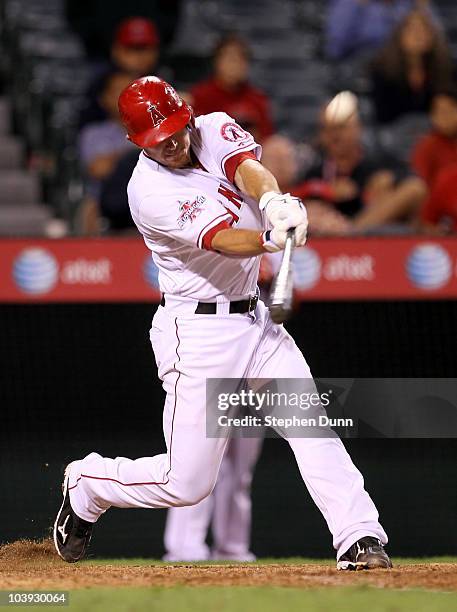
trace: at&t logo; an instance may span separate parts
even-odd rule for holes
[[[57,262],[53,255],[43,248],[34,247],[23,250],[16,259],[14,263],[12,272],[15,283],[23,292],[35,295],[47,293],[56,285],[59,275],[59,267]]]
[[[317,284],[321,276],[322,263],[319,254],[314,250],[308,247],[301,249],[297,249],[294,253],[293,261],[294,265],[293,271],[294,275],[294,283],[297,288],[302,290],[309,289]]]
[[[448,283],[452,274],[452,262],[447,250],[438,244],[429,243],[425,243],[415,247],[411,252],[406,262],[406,272],[409,279],[414,285],[422,289],[429,290],[439,289]]]
[[[145,279],[149,285],[155,289],[159,289],[158,273],[159,273],[158,269],[153,260],[151,256],[148,256],[145,261],[143,269]]]

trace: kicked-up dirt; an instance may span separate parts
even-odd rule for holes
[[[407,565],[396,564],[393,570],[376,570],[352,572],[338,572],[334,565],[310,564],[229,564],[225,565],[179,564],[124,565],[118,564],[99,564],[95,561],[78,564],[67,564],[58,557],[51,540],[36,541],[23,540],[0,546],[0,590],[68,590],[92,587],[139,587],[184,585],[201,586],[285,586],[303,588],[358,586],[372,586],[382,588],[422,588],[436,590],[457,591],[457,563],[430,563]]]

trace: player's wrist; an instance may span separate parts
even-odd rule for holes
[[[279,203],[282,197],[282,194],[278,192],[273,191],[269,191],[264,193],[261,197],[259,201],[259,209],[262,210],[266,209],[266,208],[270,202],[276,201]]]
[[[266,230],[268,231],[261,232],[259,236],[259,240],[261,245],[265,252],[269,252],[272,253],[280,251],[283,247],[279,246],[274,240],[272,236],[273,230]]]

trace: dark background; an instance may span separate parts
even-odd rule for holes
[[[0,312],[0,542],[47,535],[61,500],[60,485],[65,464],[94,450],[106,456],[140,457],[164,451],[161,426],[163,396],[147,334],[155,307],[149,304],[57,305],[2,305]],[[432,302],[302,303],[288,326],[317,377],[456,377],[457,303],[450,301]],[[457,440],[412,440],[352,439],[344,442],[365,477],[366,486],[375,501],[391,541],[389,549],[393,555],[413,556],[455,554],[457,547],[454,525],[457,514]],[[280,439],[267,439],[253,484],[253,520],[252,549],[260,556],[304,556],[327,557],[332,554],[331,538],[323,519],[306,492],[289,446]],[[162,540],[165,511],[112,509],[98,521],[90,553],[99,556],[159,556],[163,553]]]

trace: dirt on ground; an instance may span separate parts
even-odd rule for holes
[[[187,565],[119,565],[97,565],[97,561],[81,564],[67,564],[58,557],[51,540],[36,541],[23,540],[0,546],[0,589],[42,590],[46,589],[63,590],[93,587],[138,587],[187,585],[198,586],[282,586],[308,588],[335,586],[373,586],[381,588],[421,588],[450,591],[457,591],[457,563],[437,563],[406,565],[396,564],[393,570],[376,570],[352,572],[338,572],[334,566],[314,564],[290,565],[279,564]]]

